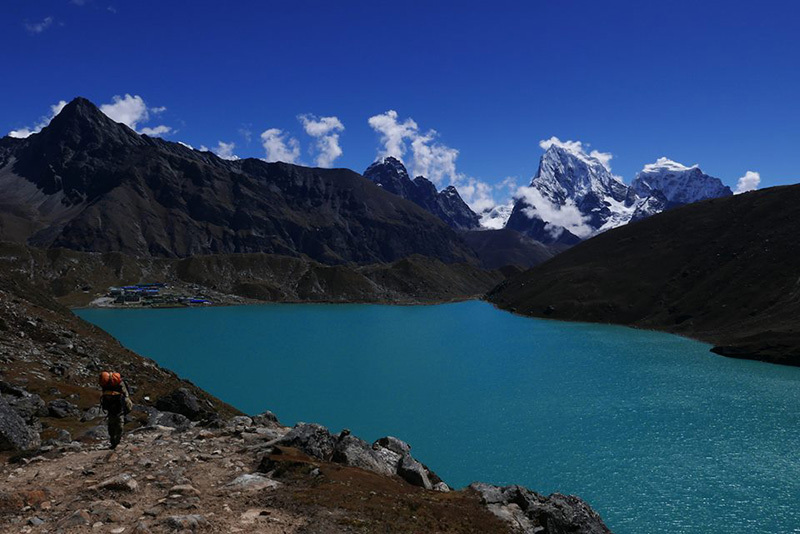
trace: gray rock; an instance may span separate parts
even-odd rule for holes
[[[148,415],[147,426],[161,426],[173,428],[180,432],[187,430],[191,427],[192,423],[190,419],[183,415],[178,413],[168,412],[163,412],[157,409],[147,406],[139,405],[135,405],[133,410],[145,412]]]
[[[439,483],[434,484],[432,489],[435,491],[443,492],[444,493],[452,491],[452,487],[451,489],[446,483],[442,482],[437,482]]]
[[[124,521],[127,515],[127,509],[123,506],[115,501],[111,500],[101,500],[90,503],[88,510],[94,520],[106,523],[112,522],[117,523]]]
[[[23,389],[12,385],[4,381],[0,381],[0,393],[4,394],[6,402],[29,424],[33,423],[36,417],[43,417],[48,415],[48,410],[43,400],[38,395],[30,393]]]
[[[332,456],[332,461],[338,463],[371,471],[388,476],[395,474],[397,463],[391,464],[391,458],[380,454],[376,451],[365,441],[351,435],[344,435],[336,444]]]
[[[403,456],[397,468],[397,474],[402,478],[411,484],[416,486],[423,487],[426,489],[432,489],[433,487],[428,474],[428,470],[419,462],[407,454],[408,455]]]
[[[337,440],[325,427],[317,424],[299,423],[276,443],[279,445],[296,448],[311,456],[325,460],[331,459]]]
[[[200,494],[198,490],[189,484],[180,484],[174,486],[169,489],[168,493],[171,495],[175,494],[179,495],[188,496],[199,496]]]
[[[411,449],[411,446],[405,442],[393,436],[387,436],[377,440],[373,445],[382,447],[394,452],[402,456],[409,454]]]
[[[469,487],[480,495],[483,503],[495,514],[526,534],[559,534],[564,533],[587,534],[610,534],[610,530],[605,525],[599,515],[586,503],[579,498],[571,495],[567,496],[556,493],[546,497],[521,486],[511,486],[501,487],[480,483],[474,483]]]
[[[109,440],[109,435],[107,425],[101,424],[93,427],[83,433],[80,437],[89,439],[94,440]]]
[[[246,474],[241,475],[226,485],[226,488],[243,491],[258,491],[266,489],[274,489],[280,486],[281,483],[258,473]]]
[[[56,399],[47,403],[48,415],[55,418],[65,418],[79,415],[80,411],[77,406],[64,399]]]
[[[63,528],[67,528],[91,525],[91,518],[86,510],[77,510],[71,515],[60,522],[59,526]]]
[[[31,450],[38,448],[41,442],[38,432],[27,425],[25,421],[6,401],[3,395],[0,395],[0,450],[8,450],[17,452]]]
[[[92,490],[106,490],[124,492],[136,492],[138,489],[138,483],[130,474],[124,473],[105,480],[91,487]]]
[[[177,530],[189,530],[194,531],[200,528],[208,525],[208,523],[204,516],[196,514],[192,514],[190,515],[175,515],[166,517],[163,522],[169,528]]]
[[[160,411],[176,413],[180,414],[194,421],[200,420],[205,416],[207,411],[203,409],[199,400],[191,391],[186,388],[178,388],[172,392],[157,399],[154,407]]]
[[[281,426],[276,415],[270,411],[266,411],[262,413],[252,417],[253,425],[261,427],[265,427],[272,428],[270,427]]]
[[[89,421],[105,416],[100,406],[93,406],[85,411],[82,415],[80,419],[83,422]]]

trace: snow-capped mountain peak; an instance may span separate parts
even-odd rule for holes
[[[601,159],[585,152],[579,142],[549,143],[529,187],[520,189],[506,226],[545,243],[557,242],[571,244],[605,231],[677,206],[706,199],[732,195],[732,191],[718,179],[703,173],[697,165],[687,166],[665,157],[645,166],[629,187],[618,177],[613,175]]]
[[[642,171],[638,173],[631,186],[638,196],[644,198],[653,196],[655,190],[662,195],[667,202],[667,207],[686,204],[708,199],[729,196],[733,194],[730,188],[724,185],[719,179],[706,174],[696,165],[689,167],[662,157],[652,164],[645,165]]]

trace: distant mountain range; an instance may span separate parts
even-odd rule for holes
[[[224,253],[266,253],[308,258],[326,264],[392,262],[418,253],[447,263],[468,262],[492,269],[511,264],[524,268],[536,265],[563,249],[604,231],[680,205],[733,194],[718,179],[666,159],[645,167],[629,187],[593,156],[554,143],[542,157],[536,175],[513,204],[477,215],[451,185],[440,191],[426,177],[411,178],[400,159],[383,157],[366,168],[363,177],[348,169],[322,169],[251,159],[231,161],[175,143],[139,134],[111,120],[87,99],[75,98],[43,130],[24,139],[0,138],[0,240],[21,242],[40,247],[61,247],[84,251],[121,252],[134,257],[179,257]]]
[[[505,227],[518,231],[543,243],[557,243],[570,245],[613,228],[641,219],[671,208],[707,199],[733,195],[732,191],[718,179],[705,174],[697,167],[687,167],[662,157],[654,164],[645,166],[630,186],[612,174],[600,160],[577,150],[554,144],[549,147],[541,158],[538,170],[529,187],[522,190],[524,194],[517,199]]]
[[[229,161],[167,141],[138,134],[126,126],[113,122],[88,100],[79,97],[68,104],[41,132],[24,139],[0,139],[0,239],[47,247],[55,246],[87,251],[119,251],[135,257],[184,257],[198,254],[259,252],[307,257],[327,264],[391,262],[417,253],[447,262],[478,262],[474,254],[452,228],[416,204],[398,197],[349,170],[310,168],[251,159]]]

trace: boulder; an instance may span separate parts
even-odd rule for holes
[[[381,438],[374,442],[373,447],[382,447],[403,456],[410,453],[411,446],[405,442],[393,436],[387,436]]]
[[[104,416],[104,413],[99,405],[97,405],[87,409],[81,416],[80,421],[83,422],[90,421]]]
[[[181,414],[172,412],[163,412],[157,409],[147,406],[139,405],[135,405],[133,409],[144,412],[148,415],[147,426],[160,426],[172,428],[180,432],[187,430],[192,426],[191,420],[187,417]]]
[[[64,399],[55,399],[47,404],[48,415],[55,418],[65,418],[80,415],[80,411],[77,406]]]
[[[280,486],[281,483],[258,473],[246,474],[241,475],[226,485],[226,488],[242,491],[258,491],[268,489],[274,489]]]
[[[318,424],[299,423],[276,443],[279,445],[296,448],[313,457],[325,460],[329,460],[333,453],[337,440],[325,427]]]
[[[262,413],[254,416],[253,415],[252,420],[254,425],[260,427],[265,427],[269,428],[277,426],[281,426],[276,415],[270,411],[266,411]]]
[[[148,419],[148,426],[161,426],[173,428],[177,431],[182,432],[189,429],[191,426],[191,421],[186,417],[178,413],[164,412],[158,412],[151,415]]]
[[[397,468],[397,474],[409,483],[416,486],[423,487],[426,489],[432,489],[433,487],[426,468],[419,462],[406,453],[401,460]]]
[[[610,530],[606,527],[599,515],[586,503],[578,497],[570,495],[566,496],[556,493],[546,497],[521,486],[512,486],[500,487],[488,484],[474,483],[469,488],[479,494],[484,505],[497,516],[505,520],[525,534],[559,534],[564,533],[587,534],[610,534]]]
[[[101,500],[90,503],[88,511],[95,521],[101,521],[104,523],[119,523],[125,521],[127,514],[127,509],[123,506],[115,501],[111,500]]]
[[[101,424],[93,427],[89,429],[85,432],[79,436],[79,439],[100,440],[108,440],[110,436],[109,435],[107,425]]]
[[[155,407],[159,410],[166,412],[178,413],[194,421],[200,420],[205,416],[207,411],[203,409],[199,400],[191,391],[186,388],[178,388],[170,393],[161,397],[156,400]]]
[[[380,454],[376,451],[365,441],[351,435],[345,435],[339,439],[335,446],[331,459],[334,462],[375,472],[383,475],[390,476],[395,474],[397,463],[391,463],[392,457],[388,457]]]
[[[30,393],[23,389],[12,385],[6,382],[0,380],[0,394],[4,395],[7,402],[28,424],[33,423],[35,417],[43,417],[48,415],[48,410],[43,400],[38,395]]]
[[[0,450],[8,450],[17,452],[33,450],[39,447],[41,443],[39,433],[27,425],[25,421],[6,401],[3,395],[0,395]]]
[[[181,531],[184,530],[194,531],[209,524],[208,523],[204,516],[196,514],[189,515],[177,515],[169,516],[162,521],[168,528]]]
[[[109,478],[91,487],[92,490],[106,490],[124,492],[136,492],[138,489],[138,483],[130,474],[125,473]]]
[[[71,515],[66,518],[59,523],[59,527],[68,529],[75,528],[83,526],[87,526],[91,524],[91,518],[89,514],[86,510],[77,510]]]

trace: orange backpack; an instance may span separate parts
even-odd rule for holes
[[[104,371],[100,373],[99,382],[100,386],[104,389],[114,389],[119,388],[122,382],[121,373]]]

